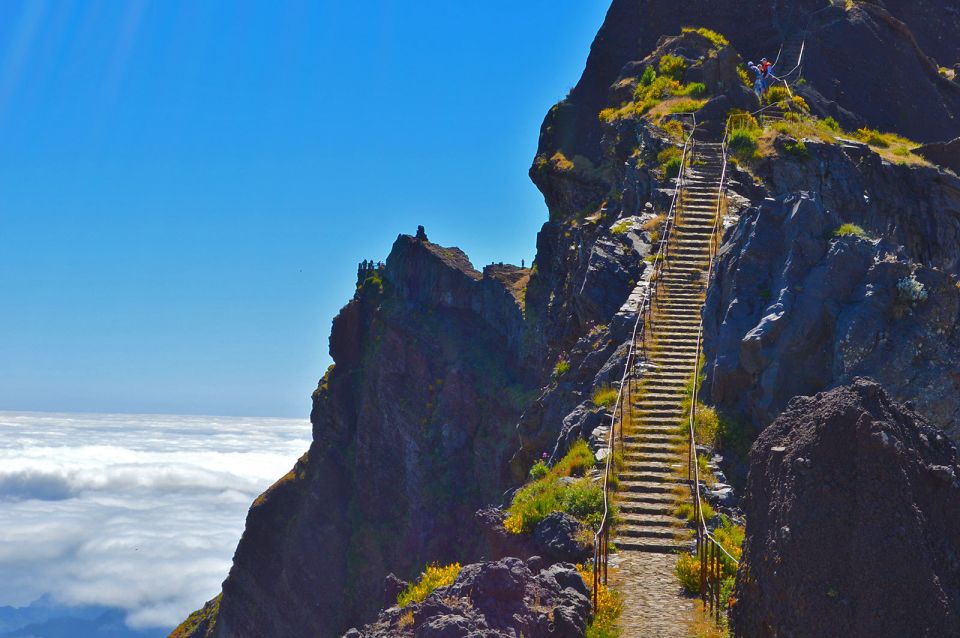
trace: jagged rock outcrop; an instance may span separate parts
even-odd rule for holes
[[[704,397],[727,412],[748,419],[758,431],[772,421],[795,395],[810,395],[867,374],[878,379],[897,400],[912,401],[920,413],[943,426],[955,440],[960,440],[960,364],[956,353],[960,347],[960,293],[954,276],[911,262],[894,243],[851,236],[832,237],[842,220],[809,194],[797,194],[778,201],[769,200],[743,216],[724,242],[704,310],[705,372]],[[901,290],[903,281],[914,281],[921,298],[910,298],[910,290]]]
[[[769,192],[776,196],[803,191],[814,191],[825,209],[833,211],[842,222],[855,223],[876,237],[883,237],[905,248],[908,256],[915,261],[953,273],[960,273],[960,178],[929,166],[890,164],[867,145],[852,141],[832,145],[808,139],[805,143],[807,154],[804,158],[777,156],[760,162],[755,171]]]
[[[223,593],[213,637],[333,636],[358,620],[372,616],[380,606],[382,580],[389,571],[411,578],[429,561],[456,561],[472,555],[481,539],[472,514],[484,504],[498,499],[508,484],[507,461],[516,449],[515,425],[536,384],[520,348],[524,331],[521,281],[529,271],[500,266],[477,273],[462,252],[408,236],[399,236],[383,269],[371,274],[335,320],[329,344],[335,363],[314,393],[313,444],[294,469],[254,502]]]
[[[948,142],[939,142],[923,145],[917,148],[915,152],[933,163],[950,170],[956,174],[960,174],[960,136]]]
[[[350,630],[344,638],[457,638],[467,636],[490,638],[513,638],[520,635],[530,638],[582,638],[591,615],[591,606],[586,585],[572,565],[559,563],[542,570],[531,561],[527,563],[516,558],[506,558],[496,562],[472,564],[464,567],[452,585],[435,589],[422,603],[413,603],[403,608],[393,607],[381,613],[376,621],[360,630]]]
[[[865,125],[886,130],[895,130],[920,142],[942,141],[960,135],[960,86],[940,76],[930,54],[948,67],[955,63],[957,6],[953,1],[929,0],[922,3],[922,13],[917,13],[913,2],[887,4],[860,2],[837,6],[823,0],[786,0],[775,3],[743,4],[710,0],[695,0],[680,7],[670,0],[614,0],[594,43],[582,77],[569,96],[552,108],[542,125],[537,158],[550,158],[559,150],[568,158],[579,156],[598,166],[603,160],[603,128],[597,116],[626,65],[643,59],[656,49],[661,37],[678,33],[687,25],[707,27],[727,36],[735,49],[748,58],[774,57],[782,43],[798,39],[808,30],[803,70],[808,84],[802,91],[817,113],[834,116],[849,129]],[[937,14],[936,20],[922,18]]]
[[[759,436],[750,454],[750,475],[742,504],[747,518],[746,537],[732,611],[734,634],[743,637],[868,638],[960,635],[960,461],[956,448],[942,432],[908,408],[893,402],[877,383],[859,378],[850,385],[811,397],[794,398],[781,416]]]

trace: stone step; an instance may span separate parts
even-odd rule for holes
[[[674,485],[666,482],[648,481],[626,481],[621,478],[618,488],[618,493],[634,492],[656,494],[673,494]]]
[[[616,547],[623,552],[631,551],[633,552],[656,553],[678,553],[690,550],[692,541],[676,541],[664,539],[655,540],[651,539],[623,539],[617,538],[614,542]]]
[[[626,525],[672,528],[681,530],[685,527],[685,523],[681,520],[673,516],[653,514],[635,513],[621,514],[621,524]]]
[[[653,503],[641,503],[618,503],[617,506],[620,514],[640,516],[659,517],[672,517],[676,507],[674,503],[669,504],[663,503],[659,504]]]
[[[684,541],[688,541],[694,530],[679,528],[669,528],[661,526],[633,525],[626,525],[622,524],[616,529],[617,538],[645,539],[658,539]]]

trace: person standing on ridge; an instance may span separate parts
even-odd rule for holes
[[[754,73],[755,76],[753,88],[759,100],[765,91],[763,70],[751,61],[747,63],[748,69]]]

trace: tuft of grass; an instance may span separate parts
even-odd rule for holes
[[[834,132],[838,132],[841,130],[838,122],[832,117],[828,117],[824,119],[823,118],[822,123],[825,127]]]
[[[610,386],[603,386],[596,389],[593,394],[592,399],[593,403],[599,407],[608,408],[612,408],[616,402],[618,395],[618,390]]]
[[[648,66],[644,70],[639,82],[640,86],[649,87],[653,82],[657,76],[656,72],[653,67]]]
[[[758,146],[759,131],[747,128],[740,128],[733,131],[730,136],[728,142],[728,147],[736,158],[745,161],[749,161],[756,158]]]
[[[729,45],[729,40],[722,35],[712,30],[702,27],[682,27],[682,33],[696,33],[706,38],[713,44],[715,48],[719,49]]]
[[[671,54],[666,54],[660,58],[659,66],[660,76],[670,78],[678,82],[682,80],[687,64],[685,59],[679,56]]]
[[[764,96],[764,103],[768,104],[783,103],[788,102],[791,98],[789,90],[785,87],[781,86],[773,86],[768,90]]]
[[[696,415],[694,423],[694,428],[697,444],[706,445],[712,448],[717,444],[718,435],[720,428],[720,419],[715,409],[702,403],[698,403]]]
[[[423,601],[437,588],[452,585],[461,570],[461,564],[455,563],[445,566],[439,566],[435,563],[427,565],[419,580],[411,584],[397,596],[397,605],[402,608],[412,603],[418,603]]]
[[[682,154],[680,150],[674,146],[668,146],[658,153],[657,159],[665,179],[672,179],[678,176],[681,168]]]
[[[787,154],[788,155],[798,159],[802,159],[808,157],[809,153],[805,143],[801,140],[789,139],[784,144],[784,149]]]
[[[571,447],[565,456],[552,468],[551,473],[558,477],[579,477],[584,475],[588,469],[594,467],[596,463],[596,459],[587,442],[579,438]]]
[[[552,375],[555,380],[560,378],[570,370],[571,366],[570,362],[566,359],[562,359],[556,363],[552,372]]]
[[[870,239],[868,234],[861,226],[851,223],[845,223],[833,231],[832,236],[835,237],[855,236],[863,239]]]
[[[748,73],[745,69],[740,66],[737,67],[737,72],[743,84],[748,88],[753,89],[753,83]]]
[[[695,514],[693,502],[686,501],[679,503],[674,511],[674,516],[685,520],[689,523],[695,523],[694,518]],[[705,521],[709,521],[717,514],[707,501],[702,501],[703,515]],[[698,457],[698,460],[703,457]]]
[[[550,471],[548,466],[543,461],[539,461],[530,468],[529,475],[530,479],[535,481],[545,477]]]

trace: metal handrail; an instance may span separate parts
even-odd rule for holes
[[[606,446],[607,450],[603,483],[604,510],[599,529],[594,536],[593,585],[592,591],[593,605],[596,610],[598,603],[598,585],[602,582],[605,586],[608,581],[609,535],[611,520],[610,481],[616,442],[616,432],[619,414],[621,447],[623,443],[623,405],[625,390],[629,394],[630,377],[637,351],[638,337],[641,344],[645,343],[646,333],[646,322],[642,320],[650,314],[659,284],[662,269],[667,257],[671,234],[675,226],[676,208],[679,200],[678,195],[683,187],[686,161],[694,143],[693,137],[697,126],[695,113],[680,113],[679,116],[689,116],[693,124],[685,140],[681,158],[680,171],[677,177],[677,186],[672,198],[658,246],[654,268],[643,298],[637,310],[637,316],[632,333],[627,358],[611,420]]]
[[[698,459],[696,449],[696,438],[695,427],[699,394],[698,376],[703,344],[703,316],[702,311],[697,332],[696,367],[692,384],[689,428],[688,477],[692,483],[691,493],[694,501],[694,519],[696,527],[696,553],[700,560],[700,586],[701,598],[715,613],[718,621],[720,617],[721,554],[726,555],[735,565],[739,565],[739,560],[732,556],[713,535],[707,526],[703,513]],[[717,202],[707,275],[707,286],[711,279],[718,246],[718,231],[722,220],[721,213],[726,190],[727,162],[727,146],[731,129],[729,124],[733,116],[728,119],[722,144],[723,162]]]

